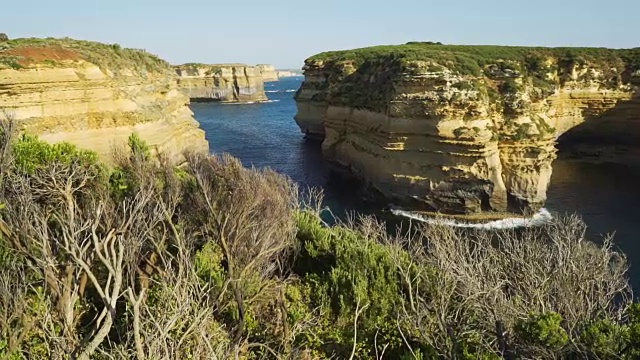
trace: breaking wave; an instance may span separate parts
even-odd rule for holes
[[[509,218],[491,221],[484,223],[472,223],[445,218],[438,218],[426,216],[419,213],[392,208],[391,211],[395,216],[400,216],[434,225],[444,225],[463,228],[470,228],[488,230],[505,229],[525,227],[536,226],[542,225],[550,221],[553,217],[547,209],[543,208],[531,217],[523,218]]]

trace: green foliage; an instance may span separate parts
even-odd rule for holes
[[[559,313],[552,312],[541,314],[532,314],[526,319],[520,321],[515,327],[515,331],[518,337],[529,344],[546,348],[557,349],[566,345],[568,340],[568,336],[566,332],[561,326],[563,318]]]
[[[3,49],[8,50],[37,49],[41,48],[55,50],[60,49],[69,50],[77,53],[78,57],[94,64],[105,70],[109,70],[113,72],[117,75],[122,70],[130,70],[137,71],[140,75],[145,75],[149,72],[171,74],[173,71],[167,62],[143,50],[124,48],[117,44],[105,44],[97,42],[80,40],[76,40],[68,38],[19,38],[3,42]],[[19,61],[23,58],[19,56],[11,55],[0,52],[0,64],[8,65],[11,67],[20,66]],[[52,58],[53,64],[63,64],[56,58]]]
[[[141,161],[146,161],[150,159],[151,155],[150,147],[148,145],[142,138],[140,138],[138,134],[134,132],[129,136],[128,141],[128,145],[130,149],[132,157],[137,159]]]
[[[609,319],[602,319],[604,320],[595,321],[587,325],[581,334],[580,338],[581,342],[588,350],[591,354],[599,358],[608,358],[622,353],[629,338],[629,333],[627,328]]]
[[[303,285],[309,289],[311,304],[330,311],[332,320],[338,326],[331,339],[347,349],[354,333],[352,320],[357,308],[365,308],[359,319],[358,331],[363,351],[372,352],[371,346],[373,338],[378,330],[378,341],[389,344],[391,352],[398,351],[403,345],[395,323],[394,312],[402,300],[402,294],[395,263],[391,256],[391,251],[402,251],[379,243],[376,239],[367,237],[358,231],[341,226],[325,227],[314,213],[301,212],[297,214],[298,236],[302,250],[294,265],[294,270],[303,277]],[[409,263],[409,255],[404,253],[407,263]]]
[[[28,135],[22,135],[15,144],[13,150],[15,157],[15,162],[18,169],[27,173],[32,173],[53,163],[57,163],[67,165],[74,163],[95,168],[97,171],[100,167],[97,154],[91,151],[78,149],[76,146],[65,142],[54,144],[50,144],[40,140],[36,137]]]
[[[195,257],[196,271],[203,280],[211,284],[216,288],[221,288],[225,278],[224,269],[222,265],[223,257],[222,251],[216,243],[212,242],[208,242],[197,252]]]
[[[476,65],[460,66],[453,66],[454,69],[461,70],[461,74],[471,74],[489,64],[494,64],[500,61],[511,61],[524,64],[529,71],[537,71],[543,68],[543,62],[546,57],[564,59],[566,64],[580,64],[587,61],[602,62],[609,62],[617,58],[622,58],[634,63],[640,55],[640,48],[623,50],[600,48],[572,48],[564,47],[554,48],[482,45],[443,45],[427,43],[412,42],[404,45],[378,46],[349,50],[326,52],[312,56],[307,60],[315,60],[336,62],[337,61],[352,60],[359,64],[377,58],[386,58],[401,59],[405,61],[420,60],[433,60],[440,61],[455,60],[472,62]]]
[[[113,194],[121,198],[127,195],[131,195],[136,192],[137,186],[138,188],[137,180],[134,175],[135,170],[132,167],[144,165],[146,163],[151,159],[151,153],[150,148],[146,142],[140,138],[138,134],[134,132],[128,137],[128,162],[122,166],[118,166],[112,169],[109,179],[110,188]]]
[[[629,359],[636,359],[640,358],[640,303],[633,303],[627,311],[628,318],[627,329],[626,328],[627,338],[628,342],[626,352]]]
[[[632,71],[640,69],[640,48],[624,50],[597,48],[552,48],[532,47],[445,45],[426,42],[411,42],[403,45],[377,46],[349,50],[325,52],[312,56],[305,61],[312,66],[314,62],[323,62],[322,68],[330,74],[326,82],[319,85],[323,91],[315,96],[314,100],[376,111],[385,111],[395,94],[394,81],[407,75],[417,75],[421,73],[447,70],[467,78],[478,78],[494,73],[498,77],[521,77],[524,85],[532,84],[541,91],[536,95],[541,99],[552,94],[557,84],[556,77],[548,77],[548,74],[560,74],[560,82],[567,80],[567,74],[571,73],[574,67],[586,64],[602,70],[605,74],[604,78],[615,84],[621,75],[611,69],[615,68],[620,74],[624,68]],[[512,79],[499,91],[504,94],[516,91],[522,87],[513,86]],[[491,102],[496,103],[500,97],[490,87],[485,90]],[[477,84],[472,89],[481,89],[490,86]]]

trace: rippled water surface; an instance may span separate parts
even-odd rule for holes
[[[206,131],[211,151],[216,153],[227,152],[241,159],[245,165],[260,167],[268,166],[290,177],[302,186],[322,187],[325,191],[327,205],[339,214],[348,209],[371,214],[375,209],[361,201],[355,186],[339,181],[329,181],[329,170],[321,155],[319,145],[305,141],[293,119],[296,109],[293,96],[301,81],[301,76],[266,84],[267,95],[272,101],[268,103],[254,104],[222,104],[200,103],[192,104],[192,109],[202,128]],[[583,216],[589,227],[590,235],[595,238],[602,234],[616,231],[616,244],[627,254],[631,267],[632,282],[636,289],[640,289],[640,237],[637,230],[640,230],[640,173],[621,165],[585,163],[561,158],[555,161],[551,186],[548,193],[547,209],[552,213],[577,213]]]

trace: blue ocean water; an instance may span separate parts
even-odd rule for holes
[[[329,167],[322,157],[320,144],[306,141],[293,118],[296,112],[296,106],[293,97],[304,77],[289,77],[279,81],[266,83],[265,88],[270,101],[266,103],[244,104],[194,103],[190,106],[205,133],[212,153],[228,153],[240,159],[245,166],[266,167],[287,175],[303,189],[310,187],[323,188],[326,203],[338,216],[344,215],[345,211],[356,211],[369,214],[376,212],[376,208],[362,200],[356,184],[346,182],[329,176]]]
[[[324,188],[326,203],[339,217],[346,211],[381,215],[378,208],[361,200],[357,185],[330,177],[329,169],[322,157],[319,144],[305,141],[293,118],[297,109],[293,97],[304,78],[295,77],[265,84],[270,103],[244,104],[193,103],[191,107],[204,130],[212,153],[227,152],[239,158],[245,166],[268,167],[287,175],[302,187],[319,187]],[[634,288],[640,289],[640,207],[640,172],[619,164],[602,164],[581,162],[561,157],[554,162],[552,180],[548,194],[547,209],[552,213],[579,213],[589,226],[589,236],[597,241],[601,234],[615,232],[615,244],[626,253],[631,267],[630,272]]]

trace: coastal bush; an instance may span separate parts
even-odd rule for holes
[[[188,163],[179,166],[153,153],[137,135],[131,135],[127,148],[116,151],[112,166],[101,165],[95,155],[66,144],[50,145],[30,136],[12,136],[10,122],[0,122],[0,295],[0,357],[11,359],[133,359],[213,359],[319,359],[323,358],[368,359],[633,358],[640,354],[640,310],[631,303],[624,256],[614,250],[610,237],[597,244],[585,240],[585,225],[576,217],[558,218],[541,227],[492,231],[455,229],[441,225],[414,225],[393,231],[373,217],[353,217],[329,226],[322,219],[321,200],[302,201],[292,181],[270,170],[249,169],[228,155],[185,154]]]

